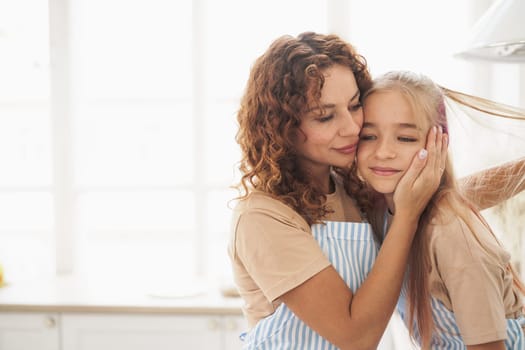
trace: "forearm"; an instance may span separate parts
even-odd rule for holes
[[[497,341],[489,343],[474,345],[467,345],[467,349],[470,350],[505,350],[506,348],[503,340],[499,341]]]
[[[336,270],[331,266],[321,271],[297,287],[282,295],[281,299],[294,313],[298,317],[316,332],[341,349],[369,349],[377,347],[390,319],[396,304],[400,291],[408,254],[415,229],[415,224],[409,224],[414,221],[403,220],[401,215],[399,220],[394,221],[387,237],[370,272],[364,282],[354,294]]]
[[[355,331],[364,334],[368,333],[366,338],[379,341],[387,326],[397,303],[402,285],[413,236],[417,227],[416,220],[399,216],[394,218],[373,267],[365,281],[352,297],[350,308],[350,318],[356,321]],[[357,326],[366,324],[368,328]]]
[[[525,190],[525,157],[480,171],[469,176],[459,180],[460,187],[465,196],[480,209],[486,209],[494,206]]]

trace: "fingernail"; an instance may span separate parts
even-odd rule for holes
[[[448,146],[449,139],[448,138],[448,134],[445,134],[443,137],[443,142],[446,143],[444,144]]]
[[[418,154],[418,157],[423,160],[424,159],[427,157],[428,153],[426,149],[421,149]]]

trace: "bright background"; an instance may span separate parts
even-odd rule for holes
[[[401,0],[397,1],[381,0],[266,0],[262,1],[160,0],[0,0],[0,255],[7,281],[43,278],[71,272],[89,281],[139,280],[154,286],[175,286],[202,281],[217,286],[232,283],[225,249],[231,212],[226,203],[237,194],[229,188],[239,177],[235,166],[240,154],[234,140],[236,128],[235,113],[252,63],[277,36],[307,31],[334,32],[351,41],[368,60],[373,76],[391,69],[408,69],[426,73],[442,85],[525,108],[525,65],[466,62],[453,56],[461,47],[473,23],[492,2],[488,0]],[[457,136],[451,146],[459,175],[524,155],[523,130],[504,125],[500,128],[520,134],[518,138],[484,129],[477,129],[466,120],[458,121]],[[517,259],[523,256],[523,199],[510,218],[505,216],[502,236]]]

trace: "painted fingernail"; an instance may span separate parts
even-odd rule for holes
[[[428,153],[426,149],[421,149],[418,154],[418,157],[423,160],[424,159],[427,157]]]

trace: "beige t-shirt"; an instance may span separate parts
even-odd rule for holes
[[[302,283],[331,264],[312,235],[310,227],[304,219],[290,207],[262,192],[255,191],[247,198],[239,202],[235,208],[232,223],[228,252],[232,263],[234,279],[240,295],[244,300],[243,311],[250,326],[254,326],[259,320],[273,313],[281,303],[279,297]],[[355,215],[355,206],[351,198],[347,196],[341,184],[336,183],[336,192],[327,196],[327,204],[334,212],[327,217],[327,221],[349,221],[352,211]]]
[[[473,227],[468,226],[465,222],[450,210],[441,213],[428,228],[431,235],[430,241],[431,263],[432,269],[430,279],[431,294],[438,299],[453,313],[465,344],[470,345],[505,339],[507,335],[505,318],[515,318],[522,313],[522,301],[519,293],[513,285],[512,276],[506,267],[511,256],[499,245],[494,237],[482,222],[473,213],[469,213]]]

